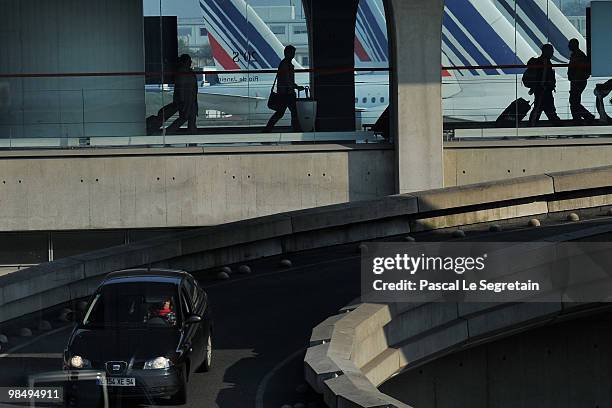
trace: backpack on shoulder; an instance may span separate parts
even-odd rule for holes
[[[531,89],[536,87],[538,83],[538,69],[539,59],[534,57],[529,60],[527,64],[527,68],[523,74],[522,78],[522,82],[525,87]]]

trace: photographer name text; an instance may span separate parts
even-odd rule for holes
[[[480,291],[499,293],[504,292],[536,292],[540,291],[540,284],[531,280],[525,281],[503,282],[492,282],[484,279],[477,282],[473,282],[461,279],[447,282],[433,282],[425,279],[421,279],[417,281],[403,280],[392,282],[386,282],[382,280],[373,280],[373,289],[376,291],[402,291],[413,292],[417,291],[440,292],[471,291],[473,292]]]

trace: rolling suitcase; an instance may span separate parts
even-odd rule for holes
[[[157,115],[152,115],[146,118],[147,135],[153,135],[158,134],[163,126],[164,122],[170,119],[174,115],[178,112],[178,107],[176,103],[172,102],[163,107],[159,110]]]
[[[298,90],[298,99],[297,97],[296,102],[298,117],[299,121],[303,132],[311,132],[315,131],[315,124],[316,116],[317,102],[313,100],[310,96],[309,87],[305,87],[305,98],[300,98],[300,93]]]
[[[518,98],[518,99],[512,102],[501,114],[496,121],[496,127],[502,127],[515,126],[516,122],[522,121],[530,110],[531,106],[530,102],[522,98]]]

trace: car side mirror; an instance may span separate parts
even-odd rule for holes
[[[185,322],[188,325],[200,323],[202,320],[201,316],[194,314],[190,316],[189,316]]]

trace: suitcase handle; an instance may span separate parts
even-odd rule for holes
[[[306,99],[309,99],[310,97],[310,90],[309,86],[303,86],[304,90]],[[299,89],[298,92],[297,96],[299,99],[301,92]]]

